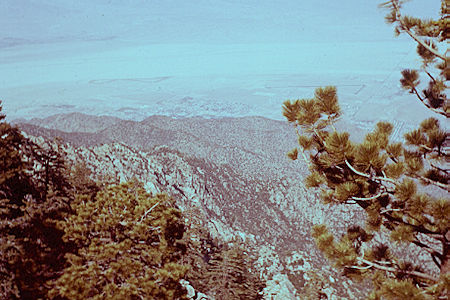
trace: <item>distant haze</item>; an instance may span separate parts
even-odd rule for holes
[[[236,43],[311,42],[316,41],[338,42],[383,41],[390,40],[392,36],[392,29],[382,23],[384,12],[377,8],[378,1],[345,0],[341,1],[315,0],[281,0],[277,1],[259,0],[202,0],[192,1],[170,0],[21,0],[2,0],[0,4],[0,22],[1,38],[34,41],[39,41],[102,39],[110,38],[123,40],[138,39],[154,43]],[[439,4],[440,1],[419,1],[420,11],[437,11],[431,2]]]
[[[364,89],[364,97],[386,97],[379,90],[396,87],[399,72],[402,68],[417,65],[413,43],[405,37],[395,38],[392,27],[384,23],[384,12],[378,8],[378,1],[345,0],[271,1],[204,0],[192,1],[170,0],[66,0],[0,0],[0,96],[10,117],[31,117],[69,111],[116,115],[129,108],[140,112],[124,117],[139,118],[156,113],[182,116],[195,114],[212,116],[264,115],[270,117],[280,116],[280,105],[286,98],[304,97],[311,94],[315,86],[327,84],[356,87],[343,96],[354,96]],[[421,15],[435,16],[441,1],[417,0],[408,9]],[[188,98],[203,108],[181,113],[173,110],[173,103],[179,104]],[[217,110],[207,108],[208,103],[218,103]],[[269,90],[276,81],[278,89]],[[227,107],[220,107],[225,102]]]

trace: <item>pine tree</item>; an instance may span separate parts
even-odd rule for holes
[[[63,237],[65,241],[74,243],[79,251],[67,255],[69,263],[60,277],[47,283],[53,287],[49,294],[49,298],[85,299],[184,299],[185,291],[179,282],[185,275],[187,267],[179,264],[184,248],[179,245],[178,240],[182,238],[185,230],[180,211],[176,208],[174,200],[163,194],[153,197],[145,191],[139,182],[129,182],[120,185],[110,186],[98,192],[93,201],[89,195],[78,195],[71,204],[74,213],[67,215],[65,220],[58,223],[65,233]]]
[[[0,196],[5,199],[7,199],[17,205],[21,202],[25,195],[33,191],[33,194],[36,194],[32,187],[30,176],[26,175],[27,165],[21,153],[23,147],[25,143],[25,139],[18,128],[12,126],[7,122],[5,120],[6,116],[2,112],[2,104],[0,100],[0,182]]]
[[[342,269],[345,275],[356,280],[371,278],[373,287],[368,299],[447,299],[450,281],[450,230],[449,226],[450,210],[447,158],[448,136],[436,118],[425,119],[417,129],[405,135],[405,143],[394,143],[389,140],[394,126],[386,122],[379,122],[371,133],[367,134],[361,143],[351,142],[349,133],[336,130],[334,124],[341,114],[338,102],[336,87],[317,88],[314,98],[284,102],[283,114],[297,130],[299,146],[288,153],[289,158],[296,160],[300,156],[309,165],[310,173],[304,182],[308,187],[320,189],[324,203],[357,205],[366,211],[366,223],[364,227],[349,224],[346,234],[337,239],[324,225],[314,227],[312,233],[318,247],[335,266]],[[439,51],[438,44],[445,44],[448,37],[448,9],[446,1],[442,1],[441,18],[437,20],[424,20],[400,14],[403,1],[391,0],[380,5],[388,10],[387,21],[395,25],[396,34],[406,33],[417,42],[417,51],[423,62],[421,70],[429,80],[428,87],[419,92],[420,76],[419,70],[403,70],[401,85],[417,97],[427,108],[440,115],[449,116],[445,82],[448,78],[447,57]],[[435,265],[427,268],[414,261],[408,261],[408,252],[401,257],[394,255],[394,249],[400,242],[409,246],[410,251],[419,251],[429,257],[429,263]],[[376,237],[384,236],[384,242],[380,242]]]
[[[260,280],[257,273],[252,267],[252,256],[245,249],[245,245],[236,243],[224,245],[220,252],[214,253],[208,263],[207,270],[202,279],[209,288],[208,293],[218,300],[233,299],[246,299],[251,300],[258,299],[262,299],[262,291],[265,286]]]
[[[73,164],[70,168],[70,172],[69,181],[72,188],[73,194],[83,195],[87,195],[93,200],[98,192],[101,190],[102,182],[97,182],[91,178],[94,173],[87,167],[86,163],[82,162],[78,162]]]
[[[12,126],[5,121],[5,115],[0,115],[0,299],[34,299],[45,298],[48,288],[45,284],[46,281],[56,277],[65,264],[64,254],[71,249],[71,245],[62,241],[62,232],[56,228],[55,221],[61,218],[63,213],[69,210],[68,202],[69,198],[66,188],[68,184],[63,169],[54,170],[55,162],[61,161],[61,157],[49,150],[40,147],[22,135],[18,128]],[[41,160],[36,159],[36,153],[46,157],[45,163]],[[2,108],[0,101],[0,113]]]
[[[448,1],[441,0],[441,18],[437,20],[429,19],[425,20],[407,15],[403,15],[401,10],[404,0],[391,0],[380,4],[381,7],[388,9],[388,13],[385,19],[389,23],[395,25],[394,29],[397,35],[404,33],[410,36],[417,44],[417,52],[421,59],[422,63],[421,70],[426,74],[429,81],[427,87],[420,92],[418,90],[420,79],[419,71],[408,69],[402,71],[402,78],[400,82],[403,88],[413,94],[429,109],[437,113],[448,117],[449,113],[449,107],[445,93],[446,86],[445,81],[449,81],[450,73],[447,65],[448,59],[445,53],[439,52],[438,44],[445,48],[449,33],[448,24],[449,12]],[[432,75],[432,68],[438,70],[438,75]]]
[[[182,258],[184,263],[189,265],[189,269],[186,277],[189,282],[197,291],[210,296],[214,299],[261,299],[263,290],[265,286],[254,267],[255,253],[251,246],[247,245],[241,241],[235,241],[224,243],[220,242],[218,238],[213,238],[207,227],[204,226],[206,216],[200,209],[194,207],[182,213],[187,219],[187,224],[188,228],[184,238],[185,244],[187,248],[186,254]]]

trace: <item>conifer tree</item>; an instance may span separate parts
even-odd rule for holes
[[[68,184],[63,169],[54,169],[55,163],[60,161],[61,157],[49,150],[43,149],[23,136],[17,128],[10,125],[5,119],[5,115],[0,115],[0,299],[34,299],[45,298],[48,288],[44,283],[48,280],[57,277],[65,262],[64,255],[72,246],[62,241],[62,232],[56,228],[55,221],[61,218],[63,212],[67,212],[69,197],[65,188]],[[36,159],[36,153],[46,157],[45,164],[40,160]],[[2,108],[0,101],[0,114]]]
[[[252,267],[252,256],[245,250],[245,245],[234,243],[224,245],[220,252],[215,252],[207,266],[207,270],[202,278],[210,289],[208,293],[218,300],[233,299],[262,299],[262,291],[265,287],[259,278],[257,273]]]
[[[3,199],[7,199],[17,205],[22,201],[23,197],[31,191],[35,194],[37,192],[33,190],[30,176],[26,174],[27,165],[21,153],[23,147],[25,143],[25,139],[18,128],[12,126],[7,122],[5,120],[6,116],[2,112],[2,103],[0,100],[0,173],[0,195]]]
[[[450,209],[448,174],[448,136],[437,118],[425,119],[416,130],[406,134],[404,144],[389,141],[394,126],[387,122],[379,122],[371,133],[367,134],[361,143],[351,142],[349,133],[336,130],[334,124],[341,115],[336,88],[329,86],[316,89],[314,98],[286,101],[283,107],[283,114],[297,130],[299,146],[288,153],[289,157],[294,160],[301,156],[311,171],[305,182],[308,187],[320,189],[322,201],[329,204],[357,205],[366,211],[366,220],[364,228],[350,223],[346,234],[337,239],[324,225],[314,227],[312,233],[318,247],[335,266],[342,269],[344,274],[353,279],[371,278],[373,287],[368,299],[447,299],[450,285],[450,229],[449,225]],[[448,37],[448,10],[446,1],[442,1],[441,18],[437,20],[424,20],[400,14],[403,1],[391,0],[381,5],[388,9],[387,21],[394,24],[396,33],[406,33],[417,42],[417,51],[423,62],[421,71],[429,80],[428,86],[419,93],[419,70],[403,70],[401,85],[412,93],[429,109],[439,115],[448,116],[448,108],[445,82],[448,78],[447,56],[439,51],[439,45],[445,44]],[[410,245],[407,249],[427,255],[431,265],[426,268],[417,261],[409,260],[408,252],[396,257],[394,248],[400,243]]]
[[[88,195],[92,200],[96,197],[97,192],[101,190],[101,186],[106,183],[100,181],[97,182],[91,178],[94,173],[87,167],[86,163],[82,162],[78,162],[73,164],[70,168],[70,172],[69,181],[72,188],[73,194],[84,195]]]
[[[74,214],[68,214],[66,220],[59,222],[59,226],[64,230],[64,240],[74,243],[79,251],[67,255],[69,263],[59,278],[47,283],[53,286],[49,294],[49,298],[84,299],[184,299],[185,291],[179,282],[185,275],[187,267],[179,264],[184,248],[179,245],[178,240],[182,238],[185,230],[180,211],[176,208],[174,200],[162,194],[153,197],[144,190],[141,184],[133,182],[108,187],[98,193],[93,201],[89,195],[78,195],[71,204]]]
[[[225,244],[217,238],[213,238],[207,227],[204,225],[206,217],[197,206],[183,212],[187,220],[187,231],[184,238],[185,244],[187,248],[186,253],[182,258],[184,263],[189,265],[189,270],[186,277],[189,282],[197,291],[210,296],[217,300],[224,299],[260,299],[262,296],[262,291],[265,286],[254,267],[254,263],[256,255],[252,247],[239,240],[234,240]]]
[[[380,4],[380,7],[386,8],[388,12],[385,19],[390,24],[394,25],[395,34],[398,35],[403,33],[409,35],[417,44],[416,50],[422,61],[421,69],[428,80],[428,85],[419,93],[420,75],[419,70],[409,69],[402,70],[402,78],[400,82],[403,88],[413,94],[429,109],[448,118],[450,109],[445,92],[446,88],[445,82],[449,80],[450,74],[448,67],[448,58],[446,55],[446,41],[449,35],[449,12],[448,1],[441,0],[441,18],[437,20],[427,19],[426,20],[402,14],[402,5],[408,1],[402,0],[391,0]],[[433,75],[431,69],[435,69],[438,73]],[[444,51],[440,52],[439,44]]]

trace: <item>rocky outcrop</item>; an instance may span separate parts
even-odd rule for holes
[[[288,276],[284,274],[277,274],[266,282],[266,287],[263,292],[264,298],[274,300],[293,300],[297,299],[296,290],[292,283],[289,280]]]
[[[192,285],[186,280],[182,279],[180,282],[180,283],[186,290],[188,299],[197,300],[211,300],[212,298],[200,292],[196,291]]]

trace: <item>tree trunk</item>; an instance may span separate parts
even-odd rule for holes
[[[450,235],[450,231],[446,231],[448,232],[443,236],[443,249],[442,258],[441,267],[440,271],[441,275],[448,273],[450,273],[450,241],[449,243]]]

